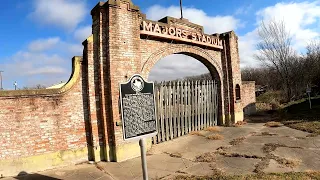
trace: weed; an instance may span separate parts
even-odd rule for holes
[[[197,162],[215,162],[216,158],[215,160],[216,156],[215,153],[211,152],[206,152],[208,153],[205,153],[196,157],[195,160]]]
[[[220,132],[221,130],[219,127],[215,126],[211,127],[209,127],[205,129],[205,131],[216,132]]]
[[[237,145],[242,143],[246,138],[247,137],[241,137],[234,139],[230,142],[228,143],[232,145]]]
[[[202,137],[206,136],[199,131],[193,131],[189,133],[191,135],[204,136]]]
[[[279,127],[283,125],[279,122],[271,121],[269,123],[268,121],[265,125],[265,126],[270,127]]]
[[[215,134],[207,136],[207,139],[214,140],[223,140],[224,138],[222,135],[218,134]]]
[[[240,127],[247,124],[247,122],[245,121],[238,121],[237,123],[233,124],[233,127]]]
[[[182,157],[181,153],[177,152],[173,153],[166,153],[169,154],[170,157],[179,158],[180,158]]]

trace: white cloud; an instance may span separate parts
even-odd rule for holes
[[[190,22],[204,26],[204,29],[206,33],[210,33],[211,34],[216,33],[220,33],[229,31],[234,30],[241,26],[240,21],[232,16],[211,16],[207,15],[204,11],[199,9],[187,7],[184,7],[184,18],[188,19]],[[180,8],[177,6],[171,6],[167,8],[162,6],[156,5],[154,5],[147,9],[147,18],[153,20],[158,20],[166,16],[177,17],[175,18],[180,18]]]
[[[309,26],[315,25],[318,21],[320,17],[320,7],[319,3],[315,2],[302,2],[298,3],[277,3],[276,5],[268,7],[257,12],[257,18],[258,22],[262,20],[267,22],[271,20],[282,21],[282,19],[285,23],[286,27],[293,36],[293,40],[294,46],[297,50],[304,47],[307,43],[309,41],[319,36],[319,31],[315,29],[309,29]]]
[[[206,66],[205,66],[199,61],[189,56],[183,55],[174,54],[166,57],[160,60],[156,63],[152,69],[149,74],[148,80],[155,81],[173,80],[189,76],[204,74],[209,72]]]
[[[83,50],[83,46],[80,44],[75,44],[65,43],[64,46],[61,46],[66,48],[64,50],[66,51],[73,56],[82,56]]]
[[[254,53],[258,52],[255,49],[256,44],[258,37],[257,32],[256,30],[246,34],[243,36],[239,36],[239,48],[240,64],[241,62],[240,66],[243,67],[247,66],[254,67],[259,66],[260,62],[259,62],[253,58]]]
[[[53,66],[47,66],[43,67],[39,67],[35,68],[25,74],[30,75],[42,75],[49,74],[47,75],[52,74],[62,74],[66,72],[66,69],[65,69],[61,67],[55,66],[57,67]]]
[[[252,4],[244,6],[238,8],[235,12],[235,15],[243,15],[248,14],[249,11],[251,11],[253,6],[252,5]]]
[[[36,0],[34,1],[35,9],[30,15],[31,18],[38,22],[42,24],[48,25],[52,25],[65,29],[69,30],[73,30],[84,18],[88,11],[86,7],[86,5],[85,1],[77,0]]]
[[[4,75],[4,79],[8,82],[18,81],[19,82],[24,81],[28,81],[28,84],[19,83],[22,86],[29,85],[31,86],[37,84],[41,81],[45,85],[50,85],[57,82],[57,81],[66,80],[70,74],[70,70],[71,69],[67,68],[71,66],[71,60],[68,61],[64,58],[56,54],[50,55],[44,53],[34,52],[20,51],[15,54],[11,57],[7,59],[8,63],[0,65],[3,69],[5,71]]]
[[[74,33],[74,38],[80,42],[82,42],[88,38],[92,33],[92,27],[91,25],[87,25],[89,26],[85,26],[77,29],[76,30]]]
[[[83,50],[81,43],[72,43],[63,41],[58,37],[51,37],[47,38],[44,38],[35,40],[29,43],[28,48],[29,51],[32,52],[42,52],[50,50],[57,51],[60,53],[69,54],[67,55],[76,56],[81,55]]]
[[[258,37],[256,34],[257,29],[260,22],[263,21],[267,23],[271,20],[282,21],[285,23],[286,28],[290,33],[293,37],[292,41],[294,49],[298,51],[303,51],[308,42],[309,42],[313,39],[318,38],[320,34],[319,28],[320,10],[320,6],[318,2],[310,2],[304,1],[306,2],[293,3],[295,2],[285,3],[278,3],[273,6],[270,6],[257,11],[256,16],[256,27],[253,31],[249,32],[243,36],[240,36],[240,40],[239,45],[241,62],[243,62],[242,66],[255,65],[257,64],[257,61],[253,59],[253,55],[256,51],[256,44],[258,41]]]
[[[42,51],[50,49],[57,45],[60,41],[60,38],[58,37],[52,37],[54,38],[43,39],[39,39],[34,41],[29,44],[28,49],[31,51]]]

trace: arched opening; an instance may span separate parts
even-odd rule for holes
[[[192,57],[186,55],[178,54],[173,54],[163,58],[156,62],[156,63],[152,68],[148,75],[148,79],[149,81],[153,81],[157,83],[163,81],[172,81],[195,80],[193,81],[200,80],[211,80],[213,79],[207,67],[202,63],[196,59]]]
[[[240,91],[241,93],[240,89],[240,85],[238,84],[236,84],[235,88],[236,100],[241,100],[241,94]]]
[[[170,140],[183,135],[187,134],[192,131],[196,131],[204,129],[210,126],[222,125],[221,120],[223,110],[222,101],[222,89],[220,77],[221,72],[215,67],[211,61],[198,54],[190,52],[178,52],[174,53],[155,60],[151,59],[152,64],[145,64],[149,69],[149,73],[145,74],[149,81],[154,81],[156,84],[156,97],[158,121],[158,136],[152,140],[154,144]]]

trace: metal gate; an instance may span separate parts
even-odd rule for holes
[[[153,138],[153,143],[155,144],[170,140],[187,134],[193,131],[203,130],[205,128],[217,125],[218,113],[218,102],[217,83],[211,80],[209,81],[194,81],[164,82],[155,85],[156,104],[158,129],[158,135]]]

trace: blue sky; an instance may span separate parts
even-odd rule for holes
[[[5,89],[12,89],[14,80],[18,82],[18,87],[30,86],[41,84],[48,86],[61,81],[66,81],[69,77],[71,69],[71,58],[76,55],[81,55],[82,49],[81,42],[90,35],[91,21],[90,10],[99,2],[94,0],[2,0],[0,8],[0,37],[2,41],[0,48],[0,70],[3,70],[3,83]],[[284,20],[294,38],[293,45],[296,50],[303,51],[304,47],[309,40],[319,38],[320,8],[319,1],[301,1],[252,0],[183,0],[184,11],[185,17],[191,21],[204,26],[207,33],[221,32],[235,30],[239,38],[239,43],[241,63],[241,67],[256,66],[257,62],[252,58],[257,40],[256,29],[261,19],[267,21],[271,19]],[[155,20],[167,15],[179,17],[179,0],[133,0],[134,4],[138,5],[143,13],[147,13],[147,18]],[[155,66],[154,77],[160,75],[168,64],[175,65],[179,69],[188,68],[192,64],[194,72],[201,73],[205,71],[201,64],[196,64],[186,57],[171,56]],[[166,78],[173,78],[184,73],[173,70],[172,72],[168,72]]]

